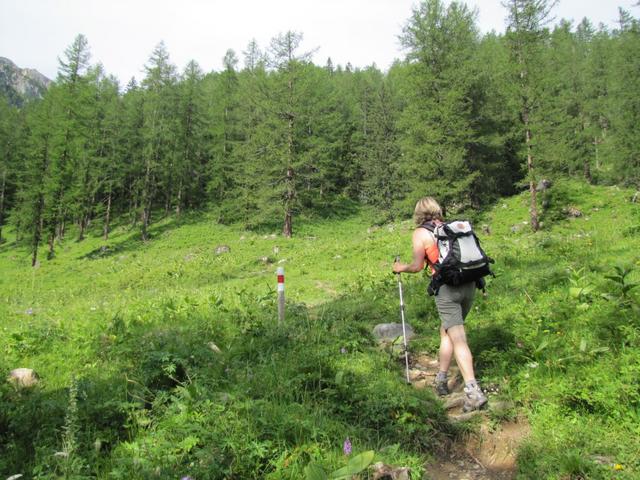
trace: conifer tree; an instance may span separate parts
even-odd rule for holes
[[[361,72],[356,72],[355,77],[360,79],[360,109],[362,128],[358,129],[357,137],[361,139],[358,143],[358,163],[362,173],[362,183],[359,196],[361,201],[377,207],[381,213],[381,219],[387,220],[393,217],[392,210],[401,188],[399,174],[400,146],[398,140],[397,124],[400,108],[392,81],[376,68],[372,66]]]
[[[620,9],[619,29],[615,39],[615,52],[613,58],[613,69],[615,73],[611,81],[612,99],[611,105],[612,117],[613,143],[615,147],[617,160],[615,166],[615,181],[640,188],[640,121],[640,22],[624,10]]]
[[[445,209],[454,205],[461,206],[470,203],[471,186],[481,172],[470,170],[468,148],[473,139],[472,120],[471,115],[474,108],[472,90],[475,74],[473,70],[473,57],[478,45],[478,34],[474,21],[474,13],[463,4],[453,2],[446,8],[442,0],[425,0],[415,8],[401,38],[403,45],[408,49],[406,74],[403,84],[407,103],[400,119],[402,154],[402,175],[406,182],[403,193],[406,199],[405,209],[426,191],[437,197]]]
[[[305,100],[310,92],[310,64],[311,52],[297,53],[303,38],[301,33],[289,31],[272,39],[270,47],[269,63],[273,71],[267,76],[263,77],[264,83],[259,84],[260,92],[256,98],[264,114],[264,121],[260,125],[259,135],[254,137],[260,143],[264,153],[261,164],[263,179],[267,184],[256,193],[261,197],[259,202],[271,212],[278,206],[283,216],[282,234],[286,237],[291,237],[293,232],[293,218],[300,210],[300,190],[307,182],[306,176],[310,174],[308,157],[303,156],[301,140],[305,126],[304,109]]]
[[[218,75],[211,76],[208,90],[209,106],[208,119],[210,124],[209,149],[210,162],[208,166],[207,177],[207,190],[209,198],[213,205],[222,205],[222,211],[229,212],[235,208],[226,209],[226,201],[235,198],[234,191],[237,185],[242,184],[242,175],[233,159],[234,151],[238,143],[244,140],[244,133],[241,126],[242,120],[248,121],[251,116],[251,108],[252,98],[255,94],[249,86],[243,94],[240,93],[241,84],[246,85],[256,73],[257,63],[252,60],[252,70],[246,69],[242,82],[237,71],[238,60],[234,50],[228,50],[223,59],[224,70]],[[257,55],[257,46],[252,42],[253,55]]]
[[[55,106],[51,90],[40,103],[28,106],[25,124],[26,141],[24,155],[25,162],[18,180],[17,204],[12,214],[12,220],[18,230],[20,235],[28,237],[32,260],[32,266],[36,266],[38,259],[39,246],[49,224],[53,220],[51,216],[47,216],[47,193],[51,183],[53,161],[52,157],[53,135],[51,129],[51,124],[55,119]]]
[[[19,115],[17,109],[11,106],[6,98],[0,96],[0,244],[4,242],[2,230],[5,224],[6,214],[12,202],[12,195],[18,171],[18,151],[21,126],[21,120]]]
[[[176,80],[175,67],[169,62],[169,55],[163,41],[154,50],[145,68],[146,76],[142,83],[145,91],[143,109],[144,113],[143,136],[144,145],[143,150],[144,166],[143,179],[141,183],[141,230],[143,241],[149,238],[148,230],[151,218],[151,212],[155,195],[159,193],[163,199],[165,214],[169,211],[175,188],[176,154],[177,137],[175,84]]]
[[[530,194],[530,215],[531,227],[536,232],[539,228],[539,220],[536,191],[537,181],[534,159],[533,135],[535,110],[539,102],[540,74],[545,71],[540,65],[543,42],[547,33],[544,27],[550,19],[551,11],[558,0],[507,0],[502,4],[508,9],[508,19],[507,38],[511,50],[515,81],[518,87],[519,101],[519,112],[523,130],[523,135],[526,151],[526,163]]]
[[[134,77],[128,83],[122,98],[122,110],[119,129],[120,135],[116,138],[122,149],[122,179],[123,197],[132,227],[136,226],[137,221],[141,218],[140,209],[145,178],[144,133],[144,92],[138,85]]]
[[[206,182],[206,166],[208,158],[207,146],[205,144],[208,121],[205,115],[205,102],[203,88],[203,74],[199,66],[195,61],[191,61],[185,69],[179,88],[179,110],[178,114],[179,120],[177,163],[176,170],[176,192],[175,207],[176,215],[179,216],[184,205],[195,206],[200,206],[202,202],[204,189]]]
[[[51,157],[52,161],[51,172],[46,189],[45,213],[48,226],[49,259],[54,256],[55,240],[64,238],[66,222],[78,215],[81,206],[82,188],[87,170],[80,165],[86,163],[86,150],[89,134],[88,118],[94,96],[89,80],[88,72],[90,55],[87,39],[82,35],[78,35],[73,42],[65,51],[64,59],[59,59],[59,70],[55,88],[50,90],[49,94],[54,102],[55,122],[51,124]]]

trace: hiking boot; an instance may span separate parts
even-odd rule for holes
[[[463,412],[469,412],[482,409],[486,406],[488,400],[478,385],[470,387],[464,387],[465,399],[463,407]]]
[[[441,396],[445,396],[450,394],[450,391],[448,387],[448,382],[446,378],[444,379],[440,379],[436,378],[434,382],[434,384],[437,395]]]

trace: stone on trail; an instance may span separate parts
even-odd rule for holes
[[[467,421],[478,416],[482,415],[482,411],[480,410],[473,410],[471,411],[466,413],[462,413],[457,415],[449,415],[449,420],[453,423],[458,423],[462,422]]]
[[[373,330],[373,335],[379,343],[391,343],[398,339],[398,343],[402,345],[403,328],[401,323],[383,323],[375,326]],[[415,335],[413,329],[409,324],[405,323],[405,327],[407,342]]]
[[[24,388],[29,388],[34,386],[39,382],[39,377],[36,372],[31,369],[27,368],[18,368],[11,371],[7,380],[10,383],[17,389]]]
[[[410,469],[406,467],[394,467],[386,465],[381,462],[377,462],[372,466],[373,472],[373,480],[410,480]]]

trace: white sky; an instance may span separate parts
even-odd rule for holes
[[[8,58],[22,68],[34,68],[54,80],[58,66],[57,59],[72,42],[77,34],[83,33],[88,39],[92,55],[92,63],[102,62],[107,72],[116,75],[123,85],[134,75],[139,81],[143,76],[142,70],[154,47],[163,39],[173,61],[181,71],[190,59],[196,60],[204,71],[220,70],[222,57],[228,48],[234,49],[242,62],[242,52],[253,37],[264,50],[272,37],[289,29],[304,33],[303,52],[319,47],[313,61],[323,65],[330,56],[335,65],[350,62],[358,68],[373,64],[386,70],[395,59],[404,57],[397,39],[417,0],[53,0],[0,0],[0,55]],[[638,16],[640,9],[633,6],[637,0],[562,0],[553,12],[557,18],[575,19],[577,23],[585,16],[595,25],[603,23],[611,28],[615,26],[619,6]],[[499,0],[466,0],[467,5],[479,8],[478,24],[482,32],[504,32],[506,11]]]

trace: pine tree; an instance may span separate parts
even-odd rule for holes
[[[56,119],[54,114],[55,108],[53,97],[50,91],[41,102],[28,106],[25,118],[25,134],[27,139],[24,154],[25,162],[18,180],[18,189],[16,206],[12,214],[12,221],[16,226],[19,236],[29,236],[32,261],[32,266],[36,266],[38,259],[38,252],[41,241],[49,222],[53,221],[52,217],[47,215],[47,191],[51,184],[52,170],[52,155],[53,135],[51,131],[51,125]]]
[[[21,119],[16,108],[11,106],[5,98],[0,96],[0,244],[4,242],[2,229],[5,224],[6,214],[12,203],[12,195],[18,169],[18,148],[21,126]]]
[[[126,86],[122,99],[122,110],[119,129],[118,142],[122,150],[121,162],[123,166],[121,174],[124,191],[122,193],[132,228],[135,227],[140,216],[140,207],[142,203],[142,192],[144,185],[145,174],[144,137],[144,92],[133,77]]]
[[[144,171],[141,189],[141,230],[142,238],[146,241],[149,237],[148,231],[150,223],[152,206],[156,194],[160,193],[163,197],[165,214],[170,210],[175,187],[176,160],[175,156],[177,143],[176,106],[175,86],[176,80],[175,67],[169,62],[169,55],[162,41],[154,50],[145,68],[146,76],[142,83],[145,93],[145,98],[143,106],[144,114],[143,136],[144,142],[143,152],[144,162]]]
[[[265,184],[256,193],[263,214],[271,215],[277,208],[283,216],[282,234],[286,237],[291,237],[293,232],[293,218],[300,210],[300,189],[308,185],[308,176],[310,172],[309,158],[303,155],[301,141],[306,124],[303,110],[310,91],[310,52],[299,54],[298,50],[302,41],[302,34],[290,31],[273,38],[270,47],[269,64],[272,69],[269,75],[256,76],[258,90],[254,101],[262,112],[263,118],[252,137],[254,144],[261,150],[259,171]]]
[[[380,220],[387,220],[393,217],[392,210],[401,187],[399,175],[400,146],[398,140],[397,122],[400,111],[400,107],[392,81],[375,67],[370,67],[361,72],[356,72],[354,80],[360,82],[359,86],[361,126],[358,130],[358,164],[362,173],[362,182],[359,192],[360,200],[377,208],[380,212]]]
[[[556,4],[558,0],[507,0],[503,4],[508,10],[508,22],[507,37],[510,47],[515,70],[514,75],[520,97],[519,108],[526,151],[526,162],[531,200],[530,205],[530,217],[532,230],[536,232],[539,228],[539,219],[536,194],[537,185],[533,143],[534,114],[539,102],[540,74],[544,72],[540,64],[540,52],[546,33],[544,27],[549,20],[551,11]]]
[[[199,206],[202,202],[206,180],[206,166],[209,155],[205,143],[209,120],[205,115],[205,102],[203,88],[203,75],[201,69],[195,61],[191,61],[185,69],[179,88],[179,110],[178,114],[179,122],[178,152],[176,174],[177,189],[175,203],[176,215],[179,216],[184,205]]]
[[[90,55],[87,39],[82,35],[78,35],[72,44],[65,51],[64,60],[59,59],[59,70],[55,88],[50,90],[48,94],[54,103],[55,122],[51,124],[51,156],[52,160],[51,171],[45,194],[45,213],[48,227],[47,232],[49,247],[48,257],[53,258],[56,238],[61,240],[65,234],[66,221],[75,217],[80,221],[83,199],[83,186],[87,170],[82,164],[86,164],[86,147],[89,136],[89,114],[94,97],[88,73]]]
[[[612,113],[611,120],[617,159],[614,173],[616,181],[640,188],[640,145],[638,141],[640,137],[640,22],[624,10],[620,8],[620,26],[615,39],[615,53],[613,57],[613,69],[615,73],[611,81],[612,98],[611,107]]]
[[[473,70],[473,57],[478,45],[478,34],[474,21],[474,14],[465,5],[453,2],[446,8],[441,0],[425,0],[414,10],[401,38],[403,45],[408,49],[406,74],[402,84],[407,102],[400,119],[402,154],[401,171],[406,183],[403,193],[405,198],[403,210],[413,206],[413,202],[427,192],[437,197],[445,209],[455,206],[459,208],[471,202],[470,195],[472,185],[480,173],[469,168],[469,146],[474,137],[471,115],[474,109],[472,91],[475,74]]]

